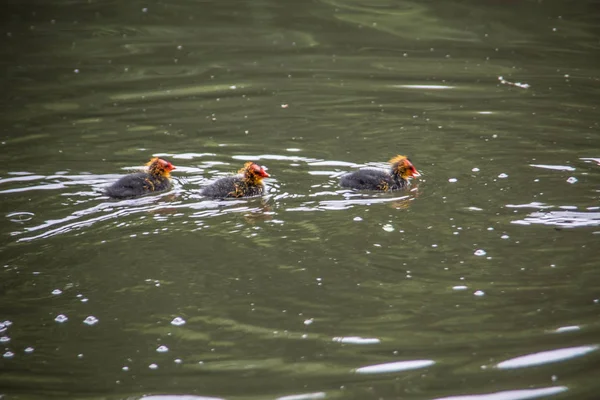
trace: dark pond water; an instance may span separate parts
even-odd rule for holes
[[[334,0],[312,1],[8,1],[1,16],[0,57],[3,75],[0,126],[0,271],[0,399],[296,399],[596,399],[600,390],[600,111],[600,17],[596,1],[432,2]],[[338,175],[364,165],[383,165],[395,154],[408,154],[422,174],[407,191],[386,194],[356,193],[339,188]],[[175,163],[173,191],[136,200],[112,201],[102,195],[104,187],[158,154]],[[214,178],[234,172],[248,159],[269,167],[268,195],[246,200],[210,201],[198,191]]]

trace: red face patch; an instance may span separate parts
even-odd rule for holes
[[[176,169],[176,167],[170,162],[163,159],[159,159],[159,164],[160,162],[161,167],[168,171],[170,171]]]
[[[270,177],[270,175],[265,171],[263,167],[262,167],[257,164],[253,163],[251,166],[252,170],[258,175],[262,177]]]

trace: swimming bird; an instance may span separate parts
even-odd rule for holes
[[[389,161],[391,166],[389,171],[373,168],[364,168],[357,171],[348,173],[341,176],[340,181],[341,186],[356,189],[365,190],[389,191],[402,189],[410,185],[409,179],[420,175],[409,159],[405,156],[401,155],[397,155]]]
[[[264,187],[263,178],[270,177],[263,167],[253,162],[246,162],[243,167],[239,170],[237,175],[221,178],[209,185],[205,187],[201,190],[201,194],[208,197],[217,198],[235,198],[256,196],[264,193]]]
[[[147,167],[146,171],[129,174],[121,178],[116,182],[107,188],[105,192],[110,197],[119,199],[132,198],[138,197],[147,194],[168,191],[171,187],[170,172],[176,168],[171,162],[157,157],[150,160],[146,165]]]

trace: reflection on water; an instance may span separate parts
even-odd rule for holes
[[[597,35],[593,2],[559,3],[537,2],[501,3],[326,0],[315,2],[235,1],[116,3],[53,0],[42,4],[12,2],[4,8],[0,52],[4,67],[0,189],[0,283],[0,397],[26,399],[67,398],[148,399],[470,399],[597,398],[600,297],[598,290],[599,164]],[[341,174],[364,166],[387,168],[386,160],[396,154],[408,154],[422,174],[407,190],[393,193],[356,192],[339,187]],[[173,160],[177,167],[170,192],[116,202],[102,194],[105,187],[141,165],[151,154]],[[235,173],[248,159],[264,165],[270,173],[265,197],[211,201],[199,195],[201,188],[220,177]]]

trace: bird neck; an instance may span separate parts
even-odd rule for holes
[[[245,176],[244,177],[244,182],[249,185],[258,185],[261,183],[262,179],[263,178],[253,173],[246,172]]]

